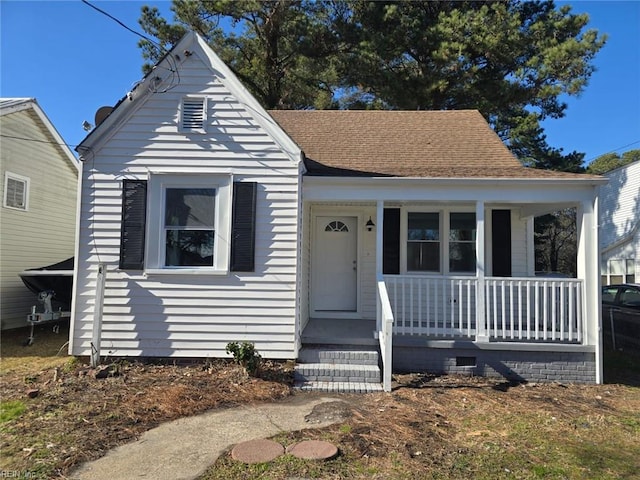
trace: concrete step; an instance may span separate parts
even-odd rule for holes
[[[373,365],[377,366],[379,363],[379,356],[378,351],[364,348],[354,347],[320,345],[318,346],[305,346],[299,351],[298,360],[299,363],[314,363],[337,364],[364,365]]]
[[[332,382],[314,381],[312,382],[296,382],[294,386],[296,388],[303,391],[311,391],[341,393],[369,393],[382,392],[383,390],[381,383],[353,382]]]
[[[294,376],[294,380],[298,382],[312,382],[316,381],[325,382],[352,382],[375,383],[380,383],[380,368],[376,365],[333,364],[323,363],[303,363],[295,366]]]
[[[354,345],[312,344],[304,346],[299,352],[298,359],[294,374],[295,387],[304,391],[363,393],[382,391],[378,351],[370,347]]]

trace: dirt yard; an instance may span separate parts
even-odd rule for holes
[[[513,384],[479,378],[419,375],[396,375],[392,394],[348,395],[336,396],[347,402],[350,413],[347,421],[322,430],[308,430],[276,436],[285,445],[301,439],[328,439],[338,444],[341,454],[336,460],[320,465],[286,459],[258,468],[238,464],[226,456],[221,457],[205,478],[369,478],[640,478],[640,361],[615,354],[610,361],[605,385]],[[142,363],[126,361],[108,362],[108,370],[92,370],[80,360],[65,356],[66,330],[54,336],[42,326],[32,347],[21,347],[26,332],[3,332],[0,371],[1,423],[0,474],[37,478],[63,478],[75,465],[102,456],[107,450],[136,438],[143,432],[165,421],[222,407],[278,400],[296,393],[292,389],[292,363],[265,362],[259,378],[248,378],[242,369],[227,360],[175,365],[169,362]]]

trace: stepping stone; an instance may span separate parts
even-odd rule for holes
[[[240,443],[234,446],[231,452],[232,459],[249,464],[270,462],[284,453],[284,447],[273,440],[259,439]]]
[[[308,441],[304,441],[288,446],[286,452],[298,458],[313,460],[328,460],[338,456],[338,448],[334,445],[326,441],[310,440]]]

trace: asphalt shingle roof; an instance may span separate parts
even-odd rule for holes
[[[268,112],[281,127],[303,150],[309,175],[332,176],[376,176],[454,178],[569,178],[577,175],[529,168],[522,166],[487,123],[477,110],[436,111],[290,110],[273,110]]]

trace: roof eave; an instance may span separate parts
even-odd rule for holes
[[[374,185],[385,183],[392,185],[399,184],[407,184],[412,185],[424,183],[435,183],[445,185],[485,185],[494,184],[497,182],[507,182],[518,185],[557,185],[562,184],[599,186],[607,183],[609,179],[592,177],[584,178],[559,178],[495,177],[415,177],[379,176],[363,177],[313,176],[304,176],[303,181],[308,184],[327,185],[339,185],[352,184],[365,185],[369,184]]]

